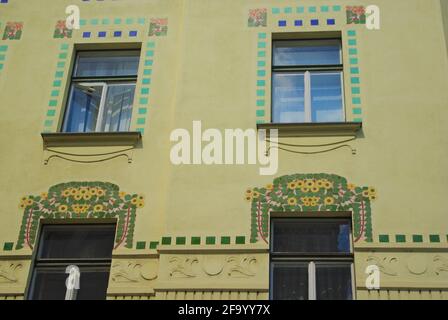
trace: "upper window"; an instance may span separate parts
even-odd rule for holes
[[[64,132],[120,132],[129,131],[131,119],[135,88],[139,64],[140,50],[119,50],[117,51],[92,51],[78,52],[73,72],[69,97],[62,130]]]
[[[43,225],[41,232],[28,294],[28,298],[34,300],[66,300],[68,288],[66,282],[69,275],[67,271],[67,266],[76,266],[79,270],[79,290],[74,294],[70,295],[70,299],[85,300],[101,300],[106,298],[115,234],[115,225]]]
[[[329,40],[279,40],[273,42],[272,117],[272,123],[299,123],[322,122],[341,122],[345,121],[343,94],[343,70],[340,40],[333,39]]]
[[[349,219],[291,219],[272,219],[271,236],[271,280],[271,298],[281,300],[353,300],[353,261],[351,241],[351,223]]]

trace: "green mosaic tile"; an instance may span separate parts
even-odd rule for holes
[[[91,25],[98,25],[99,21],[98,19],[91,19],[90,22]]]
[[[264,117],[265,115],[265,111],[263,110],[256,110],[256,116],[259,117]]]
[[[351,90],[352,94],[360,94],[360,87],[352,87]]]
[[[149,85],[151,83],[151,79],[149,78],[143,78],[142,80],[142,84]]]
[[[358,53],[358,52],[356,48],[350,48],[349,51],[349,55],[357,55]]]
[[[396,235],[395,237],[395,241],[398,243],[402,243],[406,242],[406,236],[404,235]]]
[[[172,239],[171,237],[162,237],[162,245],[171,245]]]
[[[317,12],[317,8],[314,6],[310,6],[312,7],[308,7],[308,12],[311,13],[316,13]]]
[[[235,242],[237,244],[245,244],[245,236],[237,236]]]
[[[146,75],[152,75],[152,69],[144,69],[144,70],[143,74]]]
[[[257,76],[262,77],[266,76],[266,71],[264,70],[258,70],[257,72]]]
[[[281,12],[280,9],[281,8],[272,8],[272,14],[279,14]]]
[[[284,13],[287,14],[293,13],[292,12],[292,7],[285,7],[284,9]]]
[[[258,51],[258,56],[259,58],[266,57],[266,51]]]
[[[127,18],[125,21],[126,24],[129,25],[133,24],[134,23],[134,19],[132,18]]]
[[[114,19],[114,24],[117,25],[121,24],[122,23],[122,19],[118,18]]]
[[[56,107],[57,105],[57,100],[50,100],[48,106],[51,107]]]
[[[266,122],[264,120],[258,119],[256,122],[256,124],[263,124]]]
[[[224,236],[222,237],[221,238],[221,244],[226,245],[226,244],[230,244],[230,240],[232,239],[228,236]]]
[[[256,95],[259,97],[264,97],[265,95],[265,90],[261,89],[260,89],[256,91]]]
[[[53,87],[61,87],[61,81],[59,80],[55,80],[53,83]]]
[[[5,61],[6,57],[5,55],[0,55],[0,61]]]
[[[137,23],[141,25],[144,25],[146,23],[146,19],[144,18],[138,18]]]
[[[145,60],[145,66],[153,66],[153,60]]]
[[[56,110],[48,110],[47,113],[47,117],[54,117],[56,112]]]
[[[53,125],[53,120],[46,120],[44,123],[44,127],[52,127]]]
[[[361,98],[357,97],[353,97],[352,99],[352,103],[356,105],[362,104],[361,103]]]
[[[60,53],[58,57],[60,58],[58,59],[66,59],[67,57],[67,53]]]
[[[430,242],[435,243],[441,242],[440,241],[440,236],[438,235],[429,235]]]
[[[261,39],[266,39],[267,38],[267,34],[265,33],[258,33],[258,38]]]
[[[145,130],[143,129],[145,128],[136,128],[136,131],[141,133],[143,135]]]
[[[257,80],[257,86],[261,86],[262,87],[266,85],[266,81],[264,80]]]
[[[359,74],[359,68],[357,67],[353,67],[351,68],[350,69],[350,73],[353,74]]]
[[[360,78],[358,77],[351,77],[351,84],[360,84]]]
[[[414,235],[412,236],[413,242],[418,243],[424,242],[423,241],[423,236],[421,235]]]
[[[87,23],[88,22],[84,19],[80,19],[79,23],[80,21],[80,26],[85,26]]]
[[[194,245],[200,245],[201,243],[201,238],[199,237],[192,237],[191,240],[191,244]]]
[[[12,251],[13,249],[13,247],[14,243],[12,242],[5,242],[3,248],[4,251]]]
[[[56,71],[55,74],[55,78],[62,78],[64,74],[64,72],[62,71]]]
[[[3,70],[4,66],[3,64],[0,64],[0,70]]]
[[[139,103],[142,105],[147,105],[149,101],[148,98],[140,98]]]
[[[296,13],[304,13],[305,9],[303,6],[298,7],[296,9]]]
[[[358,123],[362,123],[362,118],[354,118],[353,121],[354,122]]]
[[[145,241],[141,241],[136,243],[136,248],[137,250],[141,250],[146,248],[146,243]]]
[[[266,65],[266,61],[258,61],[257,64],[258,67],[265,67]]]
[[[152,249],[157,249],[157,247],[159,244],[159,242],[150,242],[149,248]]]
[[[141,88],[141,94],[144,95],[148,95],[150,91],[150,89],[148,88]]]
[[[258,42],[258,48],[261,49],[267,48],[266,47],[266,42]]]
[[[57,68],[65,68],[65,62],[62,61],[60,62],[57,63]]]
[[[357,40],[355,39],[349,39],[348,41],[348,45],[352,46],[356,46],[357,44]]]
[[[342,8],[340,5],[336,5],[334,6],[333,7],[333,11],[336,12],[340,12]]]
[[[356,35],[356,30],[348,30],[347,33],[348,36],[351,37],[357,36]]]
[[[60,47],[61,50],[68,50],[69,48],[69,44],[63,43],[65,44],[61,44]]]
[[[109,25],[110,23],[110,19],[106,18],[102,19],[102,24],[105,25]]]
[[[186,237],[176,237],[176,245],[185,245],[186,243]]]
[[[147,114],[147,108],[139,108],[138,110],[138,114],[143,115]]]
[[[358,64],[358,58],[350,58],[349,62],[350,60],[350,64]]]
[[[55,97],[59,96],[59,90],[54,90],[51,92],[51,96],[53,97]]]
[[[8,50],[8,46],[6,45],[0,45],[0,52],[6,52]]]
[[[264,107],[265,105],[265,100],[257,100],[256,105],[256,106],[260,107]]]
[[[389,235],[379,235],[379,242],[384,243],[389,242]]]
[[[138,118],[137,121],[137,125],[145,125],[146,121],[146,119],[144,118]]]
[[[153,57],[154,55],[154,51],[153,50],[150,50],[146,51],[146,56],[149,57]]]
[[[329,6],[321,6],[320,9],[321,12],[329,12]]]
[[[352,110],[352,114],[357,115],[363,114],[362,113],[362,109],[360,108],[353,108]]]

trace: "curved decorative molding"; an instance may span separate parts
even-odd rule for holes
[[[250,256],[244,256],[240,257],[232,256],[227,258],[228,268],[227,274],[231,277],[252,277],[257,274],[253,271],[253,267],[257,264],[257,258]]]
[[[149,281],[157,279],[157,274],[156,269],[152,270],[149,265],[143,263],[132,261],[117,261],[113,263],[111,271],[111,278],[113,282],[122,283],[135,282],[133,283],[139,282],[143,280]]]
[[[353,216],[355,242],[362,240],[369,242],[373,242],[372,233],[371,202],[377,198],[375,188],[356,186],[347,182],[345,178],[338,175],[323,174],[299,174],[283,176],[275,179],[272,184],[262,187],[247,189],[245,196],[246,200],[251,202],[251,243],[256,243],[260,239],[268,243],[269,216],[273,212],[321,212],[325,211],[332,212],[351,211]]]
[[[440,275],[443,272],[448,272],[448,259],[444,257],[438,255],[433,258],[433,261],[435,265],[435,271],[436,275]]]
[[[24,267],[22,263],[4,262],[6,263],[0,263],[0,283],[16,283],[19,281],[17,276],[17,272]]]
[[[187,278],[196,277],[197,273],[193,270],[194,265],[198,263],[199,261],[197,257],[173,257],[169,259],[170,267],[170,276],[173,277],[189,277]]]
[[[377,266],[380,270],[383,273],[387,275],[394,276],[398,276],[398,272],[396,271],[396,267],[398,263],[398,258],[396,257],[392,257],[388,256],[380,258],[381,257],[373,256],[369,256],[366,260],[369,264],[373,264]]]
[[[133,248],[133,234],[137,209],[144,207],[145,201],[143,195],[131,194],[120,191],[119,186],[106,182],[71,182],[56,185],[50,188],[48,192],[45,192],[38,196],[26,196],[22,197],[19,207],[24,211],[22,222],[15,250],[19,250],[26,246],[32,249],[36,238],[39,219],[43,218],[48,219],[83,219],[118,218],[115,249],[124,244],[126,248]]]

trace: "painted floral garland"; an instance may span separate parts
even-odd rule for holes
[[[35,243],[39,221],[41,218],[46,219],[85,219],[118,218],[115,249],[124,243],[126,248],[132,248],[133,244],[133,236],[136,217],[136,209],[144,207],[145,202],[143,195],[131,194],[124,192],[120,192],[119,187],[113,184],[104,182],[72,182],[57,185],[50,188],[48,192],[44,192],[39,196],[26,196],[21,199],[19,206],[24,212],[18,240],[16,246],[16,250],[22,249],[26,245],[32,249]]]
[[[349,184],[345,178],[336,175],[322,174],[296,174],[276,178],[273,183],[260,188],[251,188],[246,191],[245,197],[247,201],[251,202],[251,243],[256,243],[261,239],[268,244],[269,230],[269,217],[271,212],[292,212],[351,211],[353,215],[354,233],[355,242],[362,239],[367,242],[372,242],[371,201],[376,199],[376,189],[371,187],[361,187]]]

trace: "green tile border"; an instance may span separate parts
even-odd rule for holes
[[[441,243],[445,236],[440,234],[431,234],[427,235],[419,234],[397,234],[393,235],[383,234],[378,235],[378,241],[381,243],[389,243],[391,238],[395,239],[395,243],[430,243],[434,244],[435,243]],[[446,235],[446,242],[448,242],[448,235]]]
[[[14,246],[14,242],[5,242],[3,247],[3,251],[12,251]]]
[[[140,241],[136,243],[136,249],[138,250],[142,250],[146,248],[146,242],[144,241]]]
[[[397,234],[396,236],[395,234],[395,241],[398,243],[405,243],[406,241],[406,235]]]
[[[379,242],[384,243],[389,243],[389,235],[379,235]]]
[[[255,105],[255,114],[257,123],[261,123],[261,121],[265,122],[266,110],[266,101],[267,83],[266,79],[267,69],[267,55],[266,53],[268,49],[268,37],[266,32],[258,32],[257,35],[257,46],[256,67],[256,75],[255,98],[256,96]],[[292,13],[292,7],[287,7],[282,10],[286,13]],[[278,13],[280,13],[280,8],[275,8],[278,9]],[[272,10],[274,15],[274,8]]]
[[[232,244],[239,245],[243,245],[247,244],[247,236],[207,236],[203,237],[199,236],[193,236],[189,237],[183,236],[163,236],[160,241],[141,241],[137,242],[136,249],[140,250],[147,248],[147,243],[149,243],[149,249],[153,250],[157,249],[161,245],[174,245],[179,246],[192,245],[196,246],[201,245],[228,245]]]

